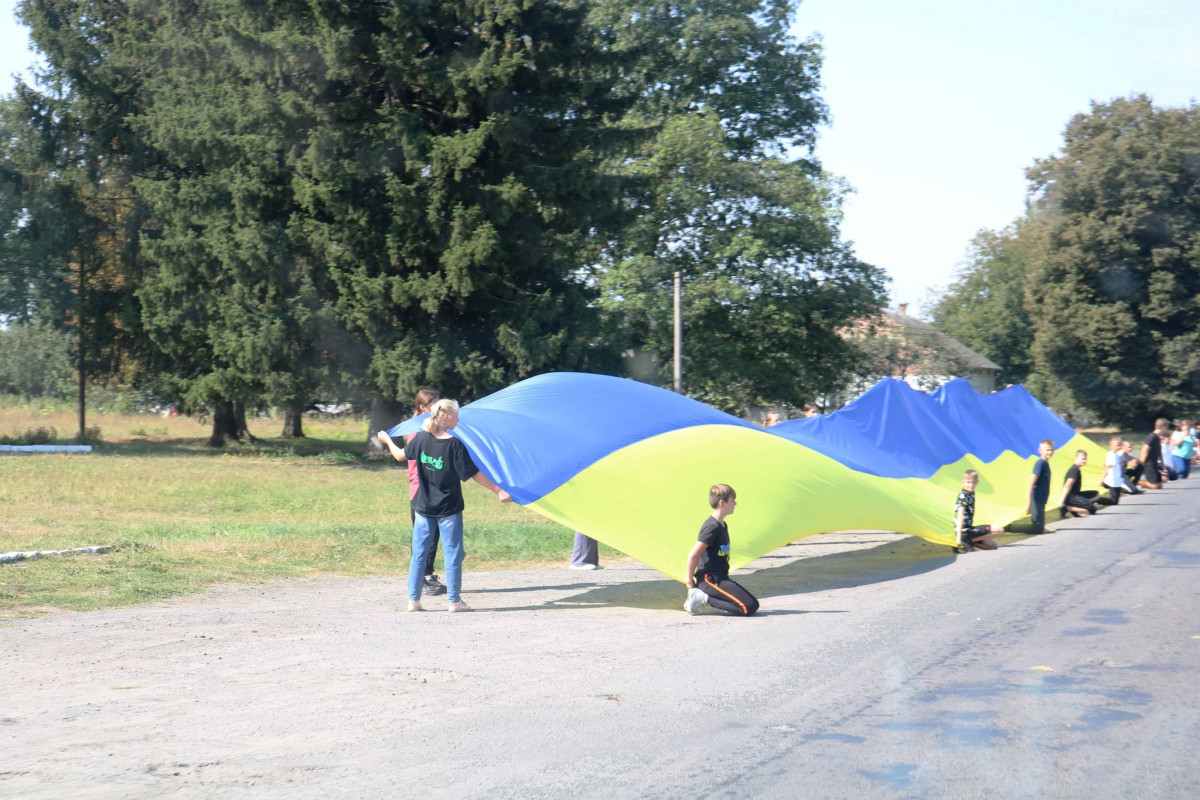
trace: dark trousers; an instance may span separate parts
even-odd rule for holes
[[[1022,522],[1009,525],[1006,529],[1011,532],[1015,533],[1032,534],[1041,534],[1045,532],[1045,505],[1034,500],[1032,506],[1028,524]]]
[[[1035,502],[1032,506],[1030,516],[1031,527],[1034,534],[1041,534],[1045,532],[1045,508],[1044,503]]]
[[[1179,479],[1187,479],[1190,473],[1191,457],[1185,458],[1180,456],[1172,455],[1171,459],[1175,472]]]
[[[697,587],[708,596],[708,604],[712,607],[739,616],[751,616],[759,609],[759,601],[743,587],[726,576],[721,576],[700,572],[695,575]]]
[[[1094,490],[1081,493],[1068,495],[1066,502],[1066,506],[1084,510],[1091,514],[1096,514],[1096,508],[1094,500],[1098,495]]]
[[[435,517],[427,517],[431,529],[432,537],[428,554],[425,565],[424,575],[428,577],[434,574],[434,568],[438,545],[440,539],[439,518]],[[415,511],[410,507],[410,520],[415,524]]]
[[[963,529],[963,538],[965,541],[972,542],[979,538],[986,536],[990,533],[990,526],[985,525],[979,526],[971,526]]]

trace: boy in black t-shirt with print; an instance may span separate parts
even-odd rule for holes
[[[714,510],[701,527],[697,541],[689,553],[686,568],[688,595],[683,608],[691,614],[696,614],[700,606],[705,604],[738,616],[750,616],[758,610],[760,602],[744,588],[729,578],[730,537],[725,519],[736,510],[736,494],[730,486],[718,483],[710,488],[709,503]]]
[[[968,469],[963,475],[963,487],[957,498],[955,506],[955,526],[957,542],[956,552],[970,552],[976,547],[986,550],[995,550],[999,547],[994,540],[995,537],[1004,533],[1003,527],[984,525],[974,526],[975,500],[975,491],[978,484],[978,471]]]
[[[413,527],[410,569],[408,584],[408,611],[422,611],[421,598],[428,555],[435,535],[440,536],[444,550],[448,607],[449,612],[471,611],[460,595],[462,568],[465,551],[463,544],[463,516],[464,504],[461,483],[471,479],[496,494],[502,503],[511,502],[511,496],[479,469],[462,441],[449,433],[458,425],[458,405],[454,400],[442,399],[432,405],[421,430],[401,449],[385,430],[378,431],[378,439],[384,443],[397,461],[415,460],[418,468],[418,486],[412,497]]]

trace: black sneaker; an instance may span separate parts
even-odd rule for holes
[[[425,578],[424,584],[426,592],[432,596],[445,594],[447,590],[445,586],[441,583],[436,575],[432,575]]]

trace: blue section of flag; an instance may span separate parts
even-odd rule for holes
[[[1035,455],[1041,438],[1051,438],[1059,448],[1074,436],[1076,431],[1019,385],[990,394],[978,394],[964,378],[951,381],[932,393],[922,392],[897,379],[883,379],[859,398],[837,412],[823,416],[791,421],[765,430],[831,457],[854,470],[889,478],[929,478],[942,467],[970,454],[987,463],[1009,450],[1022,457]]]
[[[692,426],[719,424],[755,428],[750,423],[674,392],[628,379],[581,373],[550,373],[528,379],[460,408],[459,423],[453,433],[465,443],[477,465],[523,505],[537,500],[595,462],[624,447],[663,433]],[[388,434],[396,438],[419,430],[423,415],[393,427]]]
[[[523,505],[537,500],[599,460],[624,447],[667,432],[700,425],[757,426],[674,392],[627,379],[579,373],[552,373],[531,378],[463,407],[454,434],[464,442],[478,466]],[[1049,438],[1062,447],[1076,432],[1019,385],[988,395],[977,394],[965,380],[954,380],[929,395],[898,380],[884,379],[858,399],[833,414],[788,422],[762,431],[812,449],[863,473],[892,478],[927,478],[969,453],[988,463],[1008,449],[1024,458],[1035,454],[1039,440]],[[390,435],[397,438],[418,430],[424,415],[391,428]],[[733,456],[714,452],[713,458]]]

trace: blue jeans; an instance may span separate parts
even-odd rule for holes
[[[423,590],[426,559],[439,533],[442,540],[448,602],[455,603],[460,601],[462,566],[465,555],[462,535],[463,521],[461,513],[442,517],[428,517],[415,512],[412,545],[412,555],[408,585],[409,600],[419,601]]]
[[[1180,479],[1185,479],[1189,477],[1190,469],[1190,458],[1185,458],[1176,455],[1172,455],[1173,464],[1175,471]]]

